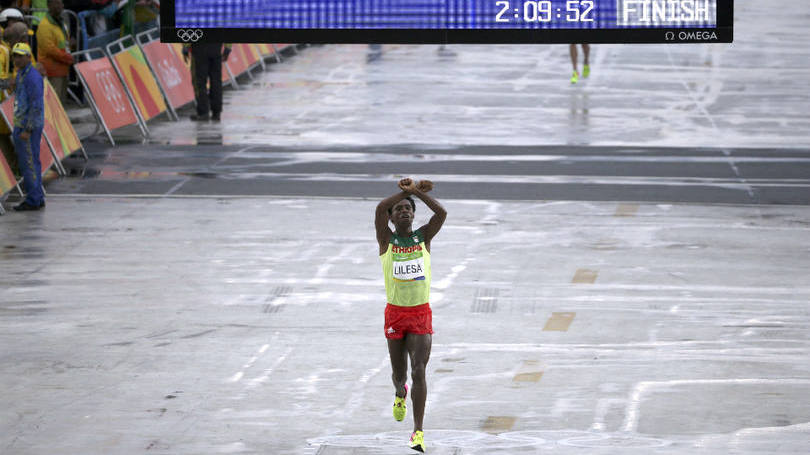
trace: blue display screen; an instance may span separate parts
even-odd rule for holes
[[[349,29],[356,30],[389,29],[426,30],[575,29],[704,28],[712,28],[717,26],[717,0],[457,0],[352,0],[330,1],[288,0],[175,0],[174,26],[190,28],[289,29]]]

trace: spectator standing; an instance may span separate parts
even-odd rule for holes
[[[28,27],[23,14],[19,9],[13,8],[5,8],[0,13],[0,26],[4,29],[9,27],[16,23],[21,23]],[[33,31],[27,29],[27,33],[30,37],[34,35]]]
[[[39,210],[45,207],[45,200],[41,177],[40,148],[41,137],[44,125],[44,100],[43,79],[31,62],[32,53],[29,45],[25,43],[16,43],[12,50],[12,60],[18,72],[15,81],[14,126],[12,135],[27,198],[13,208],[17,211],[30,211]]]
[[[6,100],[6,90],[9,89],[12,76],[11,47],[5,40],[4,37],[0,37],[0,103]],[[11,169],[15,174],[19,175],[16,156],[11,139],[11,131],[5,122],[0,122],[0,149],[5,157]]]
[[[17,22],[24,22],[24,15],[19,9],[15,8],[4,8],[0,13],[0,25],[6,27],[12,23]]]
[[[48,0],[48,13],[40,23],[36,35],[38,46],[38,59],[45,69],[48,78],[63,105],[66,101],[67,93],[67,79],[73,59],[69,49],[69,35],[66,27],[62,19],[63,4],[62,0]]]
[[[47,12],[41,10],[47,9],[47,0],[31,0],[31,7],[33,11],[30,13],[33,15],[32,22],[32,27],[35,31],[42,19],[46,16]]]
[[[187,63],[190,54],[192,59],[193,77],[197,114],[190,117],[193,121],[206,121],[210,119],[219,122],[222,109],[222,63],[227,60],[231,52],[231,44],[211,43],[196,43],[184,46],[183,51],[184,58]],[[209,88],[205,89],[208,84]]]
[[[14,22],[4,28],[3,33],[3,41],[7,44],[7,48],[10,50],[18,43],[22,43],[29,44],[29,30],[27,26],[24,22]],[[15,152],[10,130],[5,127],[0,128],[0,145],[10,167],[18,176],[20,173],[17,161],[17,153]],[[17,69],[13,64],[13,56],[9,56],[8,75],[4,82],[0,84],[4,88],[10,88],[13,92],[12,86],[17,74]],[[42,77],[45,77],[45,71],[41,64],[37,63],[35,58],[31,55],[31,64],[35,67]],[[5,141],[3,133],[5,131]]]
[[[13,46],[18,43],[23,43],[31,45],[29,37],[29,30],[26,24],[22,22],[18,22],[10,25],[5,29],[3,35],[4,39],[8,44],[10,49],[13,49]],[[45,68],[40,62],[39,64],[33,54],[31,56],[31,61],[34,66],[39,72],[42,77],[46,77],[47,75]],[[11,71],[11,79],[13,80],[16,76],[17,69],[12,66]]]

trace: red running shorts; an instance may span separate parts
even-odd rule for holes
[[[407,333],[418,334],[433,334],[432,323],[432,312],[429,303],[411,307],[406,307],[396,306],[389,303],[385,309],[385,335],[387,339],[402,339]]]

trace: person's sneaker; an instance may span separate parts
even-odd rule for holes
[[[209,120],[209,116],[207,115],[200,115],[194,114],[190,116],[190,119],[193,121],[207,121]]]
[[[396,421],[402,421],[405,417],[407,413],[406,401],[408,390],[407,384],[404,386],[405,390],[405,396],[401,397],[395,396],[395,400],[393,406],[393,415]]]
[[[39,210],[44,207],[44,204],[40,205],[32,205],[27,202],[23,201],[23,202],[13,207],[14,211],[35,211]]]
[[[412,433],[409,444],[410,448],[417,451],[425,453],[425,449],[424,436],[423,431],[416,431]]]
[[[575,84],[577,83],[579,79],[579,75],[577,71],[574,71],[570,81],[571,81],[571,84]]]
[[[214,113],[213,115],[212,113],[211,119],[212,121],[216,121],[217,122],[221,120],[220,114],[218,113]]]
[[[589,65],[585,65],[583,71],[583,78],[588,78],[590,73],[590,67]]]

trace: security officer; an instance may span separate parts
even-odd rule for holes
[[[12,136],[25,191],[27,198],[13,208],[17,211],[32,211],[39,210],[45,207],[45,200],[41,177],[40,144],[44,123],[44,98],[43,79],[39,72],[34,68],[31,62],[32,51],[29,45],[25,43],[16,43],[12,50],[12,58],[18,74],[15,79],[14,124]]]
[[[227,60],[231,52],[231,44],[227,44],[215,43],[195,43],[183,47],[184,60],[188,62],[189,50],[192,58],[192,75],[194,83],[197,113],[189,118],[195,121],[220,120],[220,114],[222,110],[222,71],[223,61]],[[208,83],[210,90],[205,90]],[[209,108],[211,114],[209,118]]]

